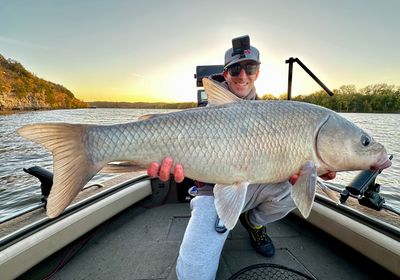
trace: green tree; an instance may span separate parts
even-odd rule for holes
[[[261,96],[261,100],[277,100],[277,99],[274,95],[267,93],[268,94],[263,94],[265,95]]]

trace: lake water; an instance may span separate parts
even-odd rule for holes
[[[26,124],[45,122],[62,122],[96,124],[110,124],[130,122],[145,114],[170,112],[174,110],[140,109],[78,109],[74,110],[59,110],[24,112],[5,115],[0,115],[0,219],[12,214],[22,209],[40,202],[41,194],[39,181],[32,176],[25,173],[21,168],[28,168],[37,165],[52,171],[52,158],[50,153],[44,148],[17,135],[16,129]],[[394,155],[393,164],[390,168],[385,170],[378,176],[377,183],[381,184],[381,194],[385,197],[387,204],[400,211],[400,190],[399,186],[400,170],[400,147],[398,143],[400,136],[400,114],[355,114],[351,113],[342,115],[360,126],[372,134],[374,138],[385,145],[389,153]],[[333,182],[338,184],[347,185],[358,172],[341,172]],[[91,180],[90,184],[100,182],[116,175],[114,174],[98,174]]]

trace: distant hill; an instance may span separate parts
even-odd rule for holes
[[[88,107],[88,104],[75,98],[72,92],[61,85],[56,84],[37,77],[25,69],[19,62],[10,59],[6,59],[0,54],[0,110],[26,110],[49,109],[76,108],[84,108]]]

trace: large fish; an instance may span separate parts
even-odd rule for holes
[[[292,189],[292,197],[303,216],[308,217],[314,199],[317,176],[330,171],[381,169],[389,167],[391,163],[384,147],[360,128],[331,110],[315,105],[292,101],[244,101],[208,79],[203,80],[211,106],[164,114],[148,116],[137,122],[105,126],[97,125],[54,123],[27,125],[18,130],[19,134],[43,145],[52,152],[54,164],[54,183],[48,199],[47,214],[50,218],[58,216],[70,203],[87,182],[108,163],[114,161],[129,161],[139,167],[145,167],[154,160],[160,162],[165,156],[170,156],[183,166],[187,177],[205,182],[216,183],[214,190],[217,213],[228,229],[232,229],[236,223],[244,205],[247,187],[251,183],[274,183],[286,181],[294,174],[301,174]]]

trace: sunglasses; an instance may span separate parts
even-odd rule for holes
[[[227,68],[227,70],[231,76],[238,76],[240,73],[242,68],[243,69],[244,69],[246,74],[249,75],[254,75],[257,71],[259,68],[259,64],[249,64],[251,63],[245,64],[235,63]]]

